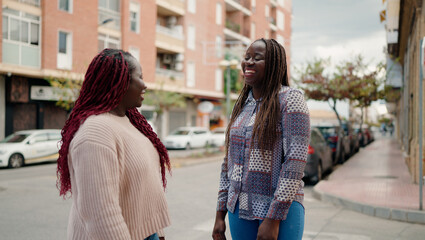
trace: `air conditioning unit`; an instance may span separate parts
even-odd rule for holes
[[[168,54],[164,54],[163,57],[163,63],[168,64],[172,63],[173,59],[172,55]]]
[[[167,26],[170,27],[176,26],[174,25],[177,23],[177,19],[176,16],[171,16],[167,18],[166,23],[167,21]]]

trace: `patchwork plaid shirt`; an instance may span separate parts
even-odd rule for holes
[[[255,100],[251,92],[246,101],[243,110],[230,128],[228,153],[222,165],[220,179],[217,210],[234,212],[237,202],[239,202],[239,217],[248,220],[269,218],[279,220],[285,220],[292,201],[296,201],[302,204],[304,196],[303,188],[305,184],[302,180],[306,163],[310,134],[310,121],[308,109],[302,91],[288,87],[282,87],[279,95],[281,118],[276,129],[279,136],[272,151],[266,149],[263,156],[257,142],[252,140],[253,127],[257,113],[261,105],[261,99]]]

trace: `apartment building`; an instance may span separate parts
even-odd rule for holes
[[[404,158],[411,174],[413,182],[418,183],[420,177],[425,171],[425,164],[421,166],[420,161],[424,159],[425,145],[420,146],[421,138],[423,145],[425,138],[424,132],[420,135],[420,127],[424,124],[420,120],[420,108],[424,109],[425,98],[420,99],[420,95],[424,96],[425,93],[424,89],[420,89],[420,83],[421,79],[420,70],[422,64],[421,59],[421,41],[425,36],[425,0],[388,0],[386,7],[386,24],[388,53],[387,64],[387,85],[393,86],[393,91],[399,94],[399,97],[387,103],[388,111],[395,116],[395,120],[397,137],[401,144]],[[422,147],[422,156],[419,154]]]
[[[89,0],[1,0],[2,30],[0,53],[0,138],[18,130],[40,128],[61,128],[69,113],[54,104],[60,98],[44,79],[52,77],[83,80],[85,72],[92,58],[104,48],[121,48],[128,51],[140,61],[145,81],[150,89],[173,92],[184,94],[186,101],[186,108],[164,108],[161,115],[155,114],[155,106],[144,105],[141,110],[145,116],[153,121],[163,137],[176,127],[186,125],[211,127],[225,124],[225,115],[223,111],[225,69],[218,64],[225,58],[240,60],[247,46],[252,40],[263,37],[276,39],[285,46],[290,61],[290,48],[292,0]],[[203,102],[208,102],[214,106],[212,111],[198,111]]]

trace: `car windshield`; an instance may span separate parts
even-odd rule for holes
[[[336,133],[336,129],[333,127],[318,127],[318,128],[323,135],[335,135]]]
[[[189,130],[177,130],[170,135],[188,135],[189,134]]]
[[[29,135],[30,134],[13,134],[11,135],[10,135],[1,141],[0,142],[3,143],[16,143],[24,141]]]

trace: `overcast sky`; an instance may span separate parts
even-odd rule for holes
[[[293,8],[291,50],[291,58],[292,68],[300,65],[315,58],[324,58],[331,57],[332,63],[336,63],[354,56],[360,54],[365,58],[366,62],[376,63],[385,59],[383,51],[386,44],[385,25],[379,21],[379,13],[386,7],[382,4],[382,0],[292,0]],[[309,103],[310,108],[328,109],[327,104]],[[340,104],[340,111],[344,116],[348,116],[347,104]]]

